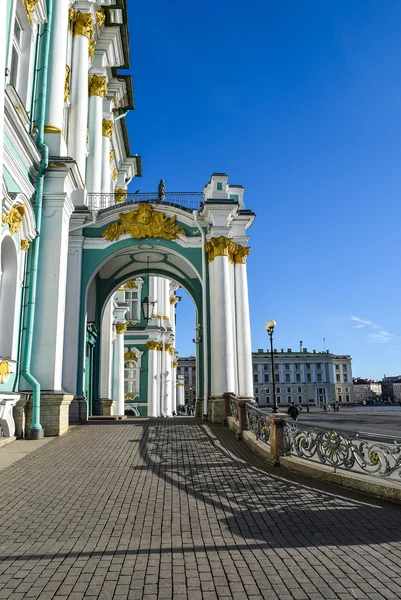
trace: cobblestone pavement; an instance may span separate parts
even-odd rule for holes
[[[206,426],[192,419],[175,419],[91,424],[77,428],[41,448],[0,473],[0,599],[118,600],[153,599],[191,600],[244,599],[319,600],[364,598],[373,600],[401,598],[401,508],[364,497],[339,492],[334,488],[299,478],[280,469],[268,470],[262,461],[224,427]]]

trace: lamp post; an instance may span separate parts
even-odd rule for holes
[[[274,368],[273,340],[273,334],[276,323],[274,320],[270,320],[266,325],[265,328],[269,336],[270,340],[271,363],[272,369],[272,375],[273,397],[273,413],[278,413],[278,407],[276,401],[275,377]]]
[[[152,318],[152,315],[155,304],[155,303],[156,302],[151,300],[150,296],[145,296],[141,304],[142,308],[143,321],[149,322]],[[150,287],[149,263],[149,255],[147,258],[147,273],[148,287]]]

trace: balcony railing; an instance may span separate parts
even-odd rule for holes
[[[201,208],[201,204],[204,200],[204,196],[202,192],[166,192],[163,200],[160,199],[157,192],[153,192],[139,193],[130,193],[117,195],[117,200],[115,194],[103,193],[88,193],[87,196],[89,210],[94,211],[99,211],[110,210],[118,206],[123,210],[126,206],[139,203],[146,203],[170,205],[176,206],[189,211],[197,210]],[[120,197],[121,201],[117,201]]]

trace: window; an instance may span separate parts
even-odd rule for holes
[[[140,321],[140,314],[139,295],[137,290],[125,290],[125,301],[128,305],[128,313],[126,313],[126,319],[129,321]],[[187,369],[187,367],[184,368]]]
[[[258,394],[259,392],[259,388],[255,387],[255,391],[254,389],[256,395],[257,392]]]
[[[346,402],[349,402],[350,401],[350,397],[347,393],[346,395]]]
[[[298,373],[296,373],[296,382],[301,382],[301,375]]]
[[[342,402],[342,395],[339,395],[338,398],[339,402]]]
[[[279,395],[277,398],[277,403],[278,405],[281,401],[281,397]]]
[[[270,402],[270,397],[268,396],[266,396],[265,400],[268,405]]]
[[[258,381],[258,374],[254,374],[253,379],[256,384]]]
[[[316,369],[319,370],[321,370],[321,363],[317,363],[316,365]]]
[[[19,21],[16,16],[14,26],[13,41],[10,74],[10,82],[18,92],[19,78],[21,70],[22,46],[23,31]]]
[[[340,369],[339,365],[337,363],[335,366],[336,371],[339,371]]]
[[[302,388],[300,387],[298,387],[298,393],[301,393],[302,392]]]
[[[238,194],[230,194],[230,199],[238,202],[239,201],[239,197]]]
[[[291,388],[289,387],[287,387],[287,393],[291,393]]]
[[[275,381],[276,383],[280,383],[280,376],[277,372],[275,376]]]
[[[345,392],[349,392],[349,388],[347,386],[345,389]]]
[[[277,393],[280,393],[280,387],[277,387]]]
[[[290,382],[290,374],[286,374],[285,377],[285,382],[288,383]]]
[[[301,403],[302,403],[303,400],[302,396],[298,396],[298,402]]]
[[[285,370],[289,370],[290,367],[288,363],[285,363]]]
[[[348,375],[347,373],[343,373],[343,378],[344,382],[348,382]]]
[[[346,372],[347,370],[347,364],[343,364],[342,367],[343,367],[343,371]]]
[[[301,364],[297,363],[295,364],[295,368],[297,371],[300,370],[300,365]]]
[[[307,373],[306,378],[307,376],[307,382],[310,383],[311,381],[311,373]]]
[[[337,389],[338,393],[341,393],[342,390],[341,387],[338,387]]]
[[[255,400],[258,404],[259,402],[259,397],[257,396],[255,396]]]
[[[340,382],[341,380],[340,374],[336,374],[336,382]]]
[[[322,382],[322,375],[321,373],[317,373],[317,382]]]
[[[264,381],[265,383],[269,383],[269,374],[265,373],[264,376]]]
[[[124,390],[125,394],[133,395],[135,398],[139,393],[139,367],[136,361],[127,361],[124,365]]]
[[[258,365],[254,364],[253,367],[253,372],[257,372],[258,370]]]
[[[306,370],[310,370],[311,369],[311,365],[310,364],[306,364]]]
[[[287,401],[290,402],[291,402],[292,399],[290,395],[287,396]]]
[[[222,191],[223,187],[222,186],[222,182],[217,182],[217,189],[218,191]]]

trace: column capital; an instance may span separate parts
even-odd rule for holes
[[[29,21],[32,26],[33,23],[33,14],[39,2],[39,0],[24,0],[24,4],[27,14]]]
[[[108,89],[107,83],[106,76],[100,76],[93,74],[88,77],[88,83],[89,95],[90,97],[95,96],[99,96],[103,99],[107,93]]]
[[[116,325],[116,330],[117,334],[123,334],[126,332],[127,328],[127,324],[124,322],[117,322]]]
[[[75,17],[73,29],[73,36],[75,37],[81,35],[85,37],[90,41],[93,39],[95,31],[94,30],[94,23],[93,18],[91,13],[82,13],[78,10],[75,14]]]
[[[102,8],[97,11],[96,12],[96,22],[98,26],[98,27],[102,27],[104,25],[106,18],[105,10],[106,9]]]
[[[224,236],[221,236],[217,238],[211,238],[209,242],[206,242],[205,249],[208,254],[208,261],[211,262],[218,256],[226,256],[233,262],[232,256],[236,249],[236,245],[231,239]]]
[[[238,245],[236,245],[236,248],[234,253],[233,254],[233,259],[235,264],[246,264],[246,257],[249,256],[250,252],[250,247]]]
[[[162,342],[150,341],[146,343],[146,346],[148,350],[154,350],[161,351],[162,349]]]
[[[112,120],[103,119],[102,124],[102,135],[111,139],[112,136],[114,132],[114,125]]]

